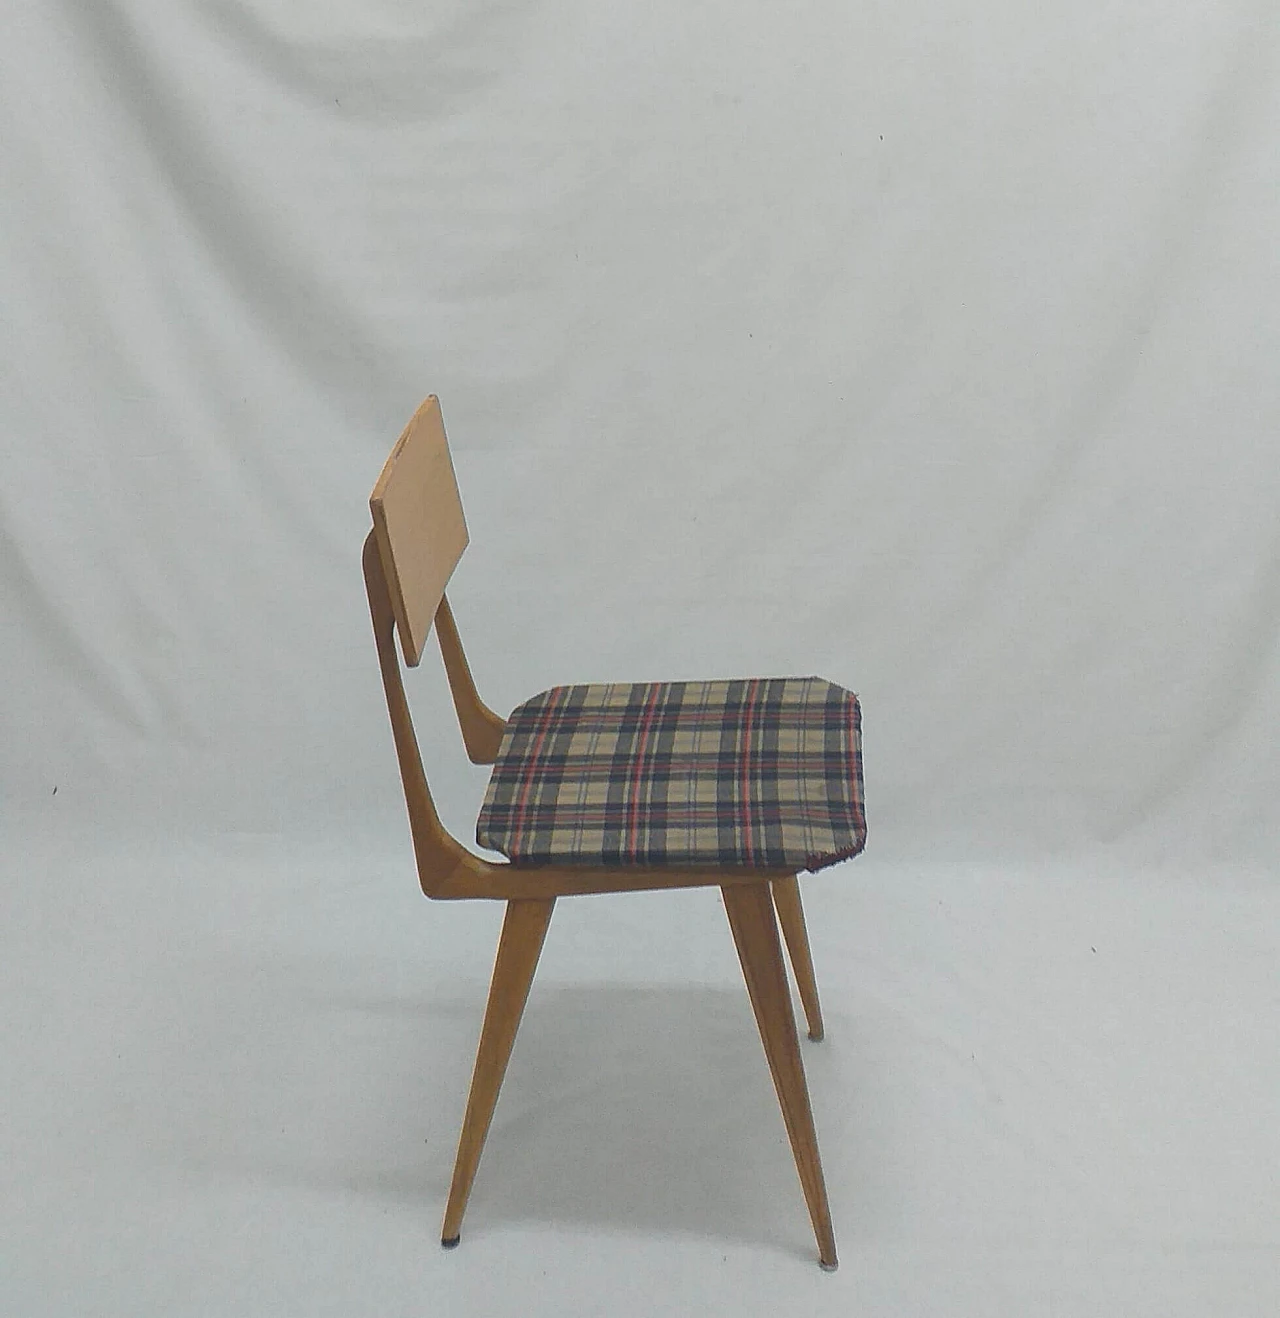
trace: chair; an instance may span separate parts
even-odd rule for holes
[[[785,938],[812,1040],[822,1039],[823,1025],[796,873],[855,855],[865,843],[859,709],[856,696],[818,678],[558,687],[524,703],[506,721],[480,700],[444,589],[469,539],[438,400],[432,395],[421,406],[389,456],[370,498],[373,528],[365,542],[362,566],[422,890],[434,899],[487,898],[507,903],[443,1227],[442,1245],[454,1247],[555,901],[567,895],[715,885],[720,888],[825,1269],[836,1268],[836,1248],[778,929]],[[469,760],[494,766],[477,830],[477,842],[509,857],[493,864],[464,847],[443,828],[428,788],[406,698],[394,633],[409,667],[417,665],[434,624]]]

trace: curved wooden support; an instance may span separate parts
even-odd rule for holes
[[[364,544],[363,567],[383,683],[403,785],[421,888],[430,899],[540,899],[562,895],[727,885],[787,877],[785,871],[621,867],[519,866],[492,863],[475,855],[449,834],[440,820],[427,783],[407,701],[395,638],[395,623],[377,542],[371,533]],[[474,708],[464,697],[458,711],[467,710],[475,746],[483,746],[487,726],[491,734],[496,716],[476,698]],[[466,664],[459,645],[455,658]]]
[[[506,721],[487,706],[479,696],[461,641],[447,596],[443,594],[433,620],[468,757],[475,764],[491,764],[496,761]]]

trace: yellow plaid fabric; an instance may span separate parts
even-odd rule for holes
[[[508,720],[477,827],[477,842],[520,864],[626,864],[662,866],[741,866],[814,870],[857,854],[865,844],[860,709],[856,695],[820,678],[808,677],[637,684],[597,684],[553,688],[520,705]]]

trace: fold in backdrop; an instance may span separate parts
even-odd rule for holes
[[[451,593],[482,691],[501,710],[555,681],[819,672],[862,693],[872,846],[1003,855],[1123,843],[1157,855],[1274,860],[1277,852],[1280,572],[1280,36],[1266,0],[1066,4],[466,4],[8,3],[0,46],[0,270],[4,340],[0,358],[0,787],[11,829],[80,821],[129,834],[200,830],[293,832],[404,826],[358,566],[368,492],[398,431],[427,392],[441,395],[473,538]],[[434,655],[415,684],[426,757],[449,824],[466,837],[482,783],[468,775]]]

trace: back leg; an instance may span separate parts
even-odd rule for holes
[[[819,1041],[825,1036],[804,912],[797,878],[793,875],[786,878],[773,880],[771,886],[779,923],[786,942],[808,1026],[808,1035],[811,1040]]]

